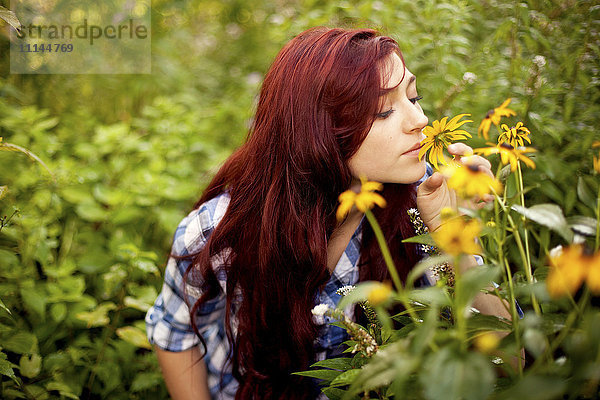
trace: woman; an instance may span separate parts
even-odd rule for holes
[[[227,160],[176,233],[161,295],[147,315],[148,335],[155,347],[170,394],[176,399],[227,398],[284,399],[315,398],[319,394],[313,380],[289,374],[308,368],[315,360],[339,355],[346,333],[312,317],[311,309],[320,302],[334,306],[340,299],[335,290],[361,280],[388,280],[387,270],[372,232],[356,208],[340,223],[335,218],[338,195],[349,188],[359,189],[359,176],[385,183],[383,194],[389,206],[374,211],[390,243],[401,277],[420,259],[415,246],[401,244],[402,238],[414,235],[405,209],[417,206],[431,232],[439,226],[442,207],[455,207],[455,195],[449,191],[443,177],[436,172],[417,187],[417,183],[426,173],[426,164],[417,157],[427,119],[420,106],[414,76],[406,67],[396,42],[373,31],[315,28],[299,34],[280,51],[265,78],[253,124],[246,143]],[[481,295],[474,306],[483,312],[509,317],[497,297]],[[465,144],[456,144],[448,150],[458,156],[472,153]],[[470,162],[489,172],[490,164],[478,156]]]

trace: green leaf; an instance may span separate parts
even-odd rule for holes
[[[71,399],[78,400],[79,400],[79,397],[73,393],[71,388],[66,384],[62,382],[54,381],[52,381],[45,385],[45,388],[49,391],[58,391],[60,395]]]
[[[36,399],[37,400],[46,400],[50,397],[48,392],[45,388],[35,385],[26,385],[24,388],[29,394],[31,397]]]
[[[345,371],[341,374],[340,374],[329,384],[332,386],[344,386],[352,384],[352,383],[361,372],[361,369],[353,369]]]
[[[5,8],[5,7],[0,6],[0,18],[10,25],[16,30],[20,32],[21,30],[21,24],[14,12]]]
[[[8,193],[8,186],[4,185],[5,186],[0,186],[0,200],[5,197]]]
[[[132,326],[125,326],[127,327],[122,327],[116,330],[116,334],[123,340],[137,347],[149,349],[153,349],[149,342],[145,333],[138,329]]]
[[[570,229],[560,207],[554,204],[541,204],[539,205],[535,205],[529,208],[523,207],[519,205],[514,205],[510,208],[523,215],[527,218],[534,221],[555,231],[561,235],[568,243],[571,243],[573,239],[573,233]]]
[[[467,327],[468,331],[472,333],[480,331],[511,331],[511,326],[510,322],[503,319],[499,317],[491,315],[479,314],[475,313],[470,316],[467,320]]]
[[[415,289],[408,293],[408,298],[412,301],[427,305],[434,305],[438,307],[443,306],[450,306],[450,301],[449,296],[446,295],[443,288],[437,286],[433,286],[420,289]]]
[[[67,307],[65,303],[57,303],[50,306],[50,314],[53,320],[58,323],[64,320],[67,314]]]
[[[8,337],[2,340],[2,344],[3,348],[14,353],[21,354],[34,354],[38,352],[38,341],[37,337],[33,334],[25,331],[16,331]]]
[[[328,382],[334,380],[338,375],[342,374],[342,371],[338,371],[329,369],[322,369],[320,370],[316,370],[296,372],[292,373],[293,375],[297,375],[310,377],[320,379]]]
[[[40,287],[31,286],[33,287],[22,287],[20,290],[20,294],[26,307],[31,311],[35,312],[43,320],[45,316],[46,296],[42,292]]]
[[[150,307],[152,307],[152,303],[148,303],[143,300],[134,298],[135,297],[127,296],[124,299],[124,305],[144,312],[147,312]]]
[[[77,214],[83,219],[87,221],[94,222],[100,222],[106,220],[108,216],[108,214],[106,210],[94,202],[85,202],[77,205],[76,210]]]
[[[337,358],[326,359],[315,363],[310,366],[313,367],[320,367],[333,369],[346,371],[352,367],[352,358],[344,357],[335,357]]]
[[[155,275],[160,276],[160,272],[158,268],[154,262],[149,260],[136,260],[132,263],[135,268],[136,268],[145,273],[150,273]]]
[[[566,218],[570,228],[574,231],[582,235],[589,236],[595,236],[597,227],[597,221],[592,218],[584,216],[574,216]]]
[[[490,286],[495,278],[499,275],[500,271],[499,267],[492,267],[484,265],[471,268],[461,274],[460,279],[457,279],[455,286],[455,290],[456,300],[459,307],[463,307],[470,303],[473,298],[484,289]]]
[[[10,310],[10,309],[7,308],[2,300],[0,298],[0,309],[1,309],[5,310],[8,314],[12,314]]]
[[[41,370],[42,358],[39,354],[34,354],[30,356],[24,355],[20,358],[19,366],[21,375],[22,375],[28,378],[33,378],[37,376]]]
[[[416,243],[428,245],[432,246],[436,246],[436,244],[429,232],[421,235],[415,236],[402,240],[402,243]]]
[[[592,210],[595,210],[596,206],[597,199],[596,198],[588,187],[583,178],[583,177],[579,176],[577,184],[577,194],[580,200]]]
[[[98,306],[96,310],[88,312],[78,312],[75,317],[86,322],[88,327],[103,326],[107,325],[110,321],[108,316],[108,312],[116,308],[115,304],[111,302],[107,302],[102,304]]]
[[[0,351],[0,374],[6,376],[7,376],[16,381],[16,377],[13,368],[15,365],[7,360],[7,355],[4,353]]]
[[[157,372],[141,372],[136,375],[131,385],[131,392],[138,392],[142,391],[158,386],[162,383],[162,375]]]
[[[487,398],[492,392],[495,378],[491,363],[483,355],[476,353],[460,354],[447,346],[430,355],[423,361],[423,369],[419,377],[427,399],[433,400],[446,399],[451,400],[455,399],[476,400]]]

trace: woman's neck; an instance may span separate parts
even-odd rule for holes
[[[327,264],[329,272],[332,273],[349,243],[354,233],[358,227],[364,214],[359,211],[355,208],[353,208],[348,215],[334,230],[328,239],[327,250]]]

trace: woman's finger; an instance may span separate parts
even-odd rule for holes
[[[461,157],[460,161],[464,164],[478,167],[480,171],[493,175],[491,171],[491,163],[486,159],[478,155],[471,156]]]
[[[473,149],[469,146],[463,143],[458,142],[460,143],[456,143],[450,144],[447,148],[448,152],[453,155],[458,156],[468,156],[473,155]]]

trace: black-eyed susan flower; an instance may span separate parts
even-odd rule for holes
[[[498,127],[502,117],[516,116],[516,112],[511,109],[507,108],[511,101],[510,97],[504,101],[500,106],[493,109],[488,112],[482,121],[478,129],[478,133],[479,135],[483,134],[483,136],[486,140],[489,139],[488,133],[492,123]]]
[[[433,121],[432,126],[427,126],[422,130],[426,137],[421,142],[421,148],[418,155],[420,161],[428,151],[428,161],[438,170],[438,163],[444,165],[446,164],[443,153],[444,148],[446,148],[453,142],[462,139],[470,138],[471,136],[466,130],[456,130],[467,122],[474,122],[470,120],[459,120],[466,116],[470,116],[470,114],[459,114],[448,121],[448,117]]]
[[[503,143],[496,145],[488,142],[487,144],[491,147],[474,149],[475,154],[483,154],[484,156],[488,156],[492,154],[500,154],[502,164],[504,165],[511,164],[511,171],[515,171],[517,168],[518,162],[521,161],[527,166],[535,170],[535,163],[524,154],[529,153],[536,152],[536,149],[527,147],[515,148],[511,145],[507,143]]]
[[[467,164],[465,166],[455,162],[452,162],[441,171],[448,179],[447,184],[450,189],[454,189],[459,196],[463,198],[471,198],[477,196],[482,197],[493,192],[497,193],[502,190],[502,184],[495,178],[482,171],[476,166]]]
[[[474,342],[475,347],[482,353],[490,353],[497,349],[500,342],[500,338],[497,333],[491,332],[492,331],[487,331],[475,337]]]
[[[360,211],[363,212],[374,207],[375,204],[382,208],[386,206],[386,200],[379,194],[375,192],[384,189],[381,183],[370,181],[365,181],[361,179],[362,184],[359,194],[349,189],[341,194],[338,199],[340,203],[337,210],[336,217],[339,221],[343,220],[354,206]]]
[[[583,247],[580,245],[573,245],[561,250],[556,254],[550,256],[550,271],[546,280],[546,288],[551,297],[556,298],[562,297],[569,294],[573,295],[579,289],[587,275],[587,261],[583,253]]]
[[[449,254],[456,256],[462,254],[476,254],[481,253],[481,249],[476,240],[481,231],[481,226],[478,220],[474,219],[468,221],[462,217],[455,217],[444,222],[432,235],[433,239],[441,250]]]
[[[524,140],[531,144],[531,141],[529,137],[530,133],[529,129],[524,126],[522,122],[518,122],[515,126],[509,128],[506,124],[502,124],[501,127],[502,131],[498,139],[498,143],[507,143],[511,145],[516,148],[524,145]]]

